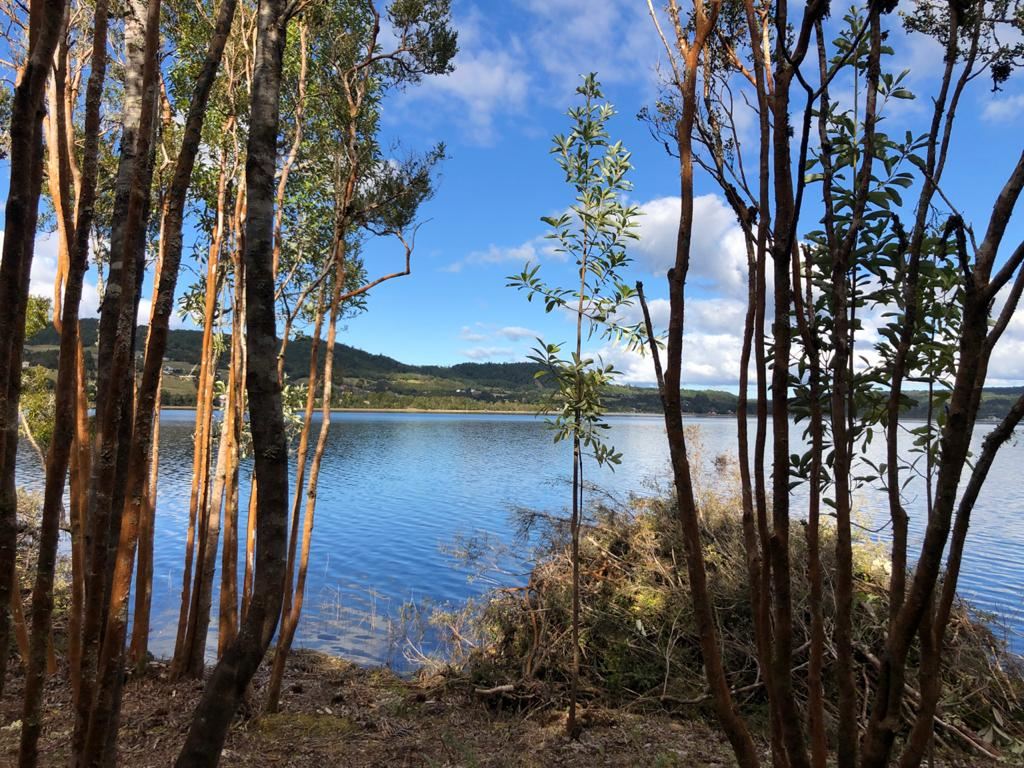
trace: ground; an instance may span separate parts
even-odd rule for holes
[[[300,651],[291,657],[279,714],[261,714],[266,671],[260,672],[228,738],[221,762],[223,767],[314,768],[389,766],[469,768],[583,766],[730,768],[736,764],[722,735],[701,721],[617,710],[591,709],[584,714],[585,729],[578,743],[565,738],[563,709],[509,707],[500,694],[483,694],[440,677],[415,681],[403,680],[386,670],[367,670],[321,654]],[[153,663],[146,674],[129,679],[125,685],[118,764],[127,768],[154,768],[172,765],[189,725],[191,713],[203,686],[197,681],[170,683],[163,664]],[[46,722],[40,747],[40,766],[67,766],[72,723],[66,681],[59,675],[51,680],[47,694]],[[15,765],[17,755],[21,682],[15,674],[0,706],[0,766]]]

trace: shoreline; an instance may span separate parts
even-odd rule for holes
[[[478,414],[483,415],[509,415],[542,416],[546,414],[534,410],[470,409],[431,409],[409,408],[379,408],[365,407],[363,408],[332,408],[331,413],[376,413],[466,415]],[[628,416],[644,416],[661,417],[662,413],[655,411],[614,411],[604,415],[617,417]],[[726,418],[735,418],[735,414],[716,414],[684,412],[684,416],[719,419]],[[162,405],[160,411],[195,411],[195,406]]]
[[[373,413],[463,415],[516,415],[541,417],[547,414],[533,410],[463,409],[379,408],[365,407],[363,408],[332,408],[331,413]],[[683,411],[683,417],[710,419],[736,419],[736,413],[700,413]],[[640,416],[661,417],[662,413],[655,411],[616,411],[606,413],[605,416],[618,417],[631,417]],[[161,405],[161,411],[196,411],[195,406]],[[998,424],[1000,420],[998,417],[985,416],[976,418],[978,424]],[[918,417],[904,417],[904,421],[916,423],[924,423],[926,419]],[[223,409],[217,408],[214,412],[219,412]],[[755,414],[749,414],[753,418]]]

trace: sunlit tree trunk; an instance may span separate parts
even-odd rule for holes
[[[186,668],[189,645],[187,639],[190,621],[190,611],[197,528],[201,527],[208,491],[213,402],[213,380],[216,366],[213,339],[219,282],[218,264],[224,237],[227,188],[227,159],[225,151],[221,157],[218,184],[215,223],[207,258],[206,293],[202,347],[197,385],[197,398],[193,444],[193,470],[181,597],[176,643],[171,668],[172,677],[181,676]]]
[[[0,695],[5,684],[11,621],[8,607],[17,590],[15,569],[17,501],[15,473],[19,428],[19,409],[23,347],[30,276],[33,258],[43,169],[42,118],[46,84],[60,35],[65,4],[64,0],[34,0],[29,6],[28,54],[24,66],[19,72],[12,99],[11,114],[9,179],[19,179],[20,183],[11,185],[6,202],[2,261],[0,265]]]
[[[240,617],[243,621],[251,602],[255,561],[256,530],[258,503],[256,478],[254,473],[250,479],[250,488],[249,501],[247,507],[244,559],[244,569],[240,613]]]
[[[756,749],[748,728],[736,708],[724,670],[713,608],[708,591],[699,519],[688,456],[682,415],[681,386],[685,288],[693,226],[693,160],[692,137],[697,109],[696,78],[701,54],[716,25],[720,4],[714,1],[707,10],[702,4],[697,7],[696,26],[692,39],[685,36],[680,8],[673,0],[669,5],[669,13],[677,35],[676,43],[682,61],[677,64],[673,48],[668,51],[676,68],[681,107],[681,113],[676,126],[676,140],[678,149],[681,205],[674,267],[669,272],[670,313],[667,343],[667,357],[661,389],[665,422],[677,499],[678,511],[686,553],[686,565],[700,640],[701,656],[717,714],[741,766],[751,768],[759,765]],[[657,343],[650,337],[652,355],[658,357]],[[648,4],[653,19],[658,21],[652,4]]]
[[[58,54],[49,100],[53,110],[47,123],[50,175],[50,190],[59,221],[59,283],[66,283],[65,304],[66,324],[61,321],[61,311],[54,309],[54,323],[62,328],[55,400],[54,430],[45,464],[44,500],[35,581],[32,594],[32,632],[29,652],[23,655],[27,662],[19,759],[20,766],[35,766],[37,759],[37,744],[41,726],[40,710],[46,673],[46,655],[51,643],[51,623],[53,607],[53,587],[64,491],[75,423],[77,319],[87,258],[85,253],[75,253],[74,263],[70,260],[74,237],[70,206],[70,170],[65,136],[64,103],[66,44],[62,42]],[[65,8],[62,39],[66,39],[69,10]],[[20,596],[16,591],[16,611],[20,606]]]
[[[109,279],[101,308],[99,350],[97,364],[96,437],[89,496],[87,540],[88,576],[86,583],[86,611],[83,624],[81,686],[72,749],[76,765],[91,765],[104,761],[113,702],[120,700],[120,678],[110,675],[111,686],[102,683],[105,678],[103,642],[120,540],[127,461],[132,431],[133,400],[135,327],[144,263],[144,251],[153,165],[152,154],[156,125],[160,0],[130,2],[125,22],[127,60],[121,154],[115,188],[114,226],[111,234]]]
[[[135,580],[135,594],[129,660],[138,669],[144,668],[147,660],[153,585],[155,514],[158,494],[160,423],[160,400],[155,404],[150,466],[143,492],[143,500],[140,512],[138,542],[138,555]]]
[[[237,572],[238,538],[237,534],[239,498],[241,430],[244,417],[244,381],[245,369],[244,346],[244,272],[240,253],[236,250],[233,261],[235,274],[233,305],[231,362],[228,385],[228,410],[225,425],[225,437],[229,440],[227,458],[219,617],[218,642],[218,656],[223,653],[228,644],[233,641],[237,632],[238,620]]]

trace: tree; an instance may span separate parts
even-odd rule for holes
[[[556,250],[571,259],[578,269],[578,283],[569,289],[547,284],[539,276],[540,266],[527,264],[521,274],[510,276],[509,286],[525,291],[529,302],[536,296],[549,312],[559,308],[572,311],[576,322],[575,346],[569,357],[562,357],[562,345],[541,342],[531,359],[543,367],[537,376],[552,375],[556,385],[546,409],[557,413],[549,422],[557,441],[572,441],[572,493],[570,527],[572,566],[572,640],[573,652],[567,732],[573,739],[578,737],[577,705],[580,649],[579,538],[584,512],[584,453],[588,452],[598,466],[620,464],[621,456],[604,440],[603,433],[610,427],[604,420],[603,392],[618,374],[613,367],[583,354],[583,342],[598,336],[635,343],[639,328],[621,325],[617,315],[633,301],[634,291],[620,278],[620,271],[630,262],[625,249],[635,234],[637,207],[624,204],[623,197],[632,187],[626,176],[631,167],[630,156],[619,141],[611,144],[606,126],[614,113],[612,105],[599,103],[603,96],[595,74],[589,74],[576,91],[584,103],[569,110],[572,127],[568,134],[555,136],[552,151],[576,197],[567,214],[541,219],[554,230],[548,237],[557,242]]]
[[[22,184],[12,186],[6,202],[2,261],[0,265],[0,694],[5,684],[11,621],[9,607],[14,590],[17,500],[15,473],[19,428],[19,406],[26,317],[43,170],[42,133],[43,102],[46,83],[62,27],[65,7],[63,0],[34,0],[29,7],[27,54],[16,84],[10,110],[11,127],[9,143],[10,177],[25,180]]]
[[[873,3],[849,13],[836,40],[824,38],[822,4],[810,3],[790,30],[787,4],[695,4],[691,14],[669,1],[671,44],[652,2],[648,7],[672,63],[672,79],[651,123],[679,159],[683,200],[676,265],[669,275],[671,311],[665,379],[666,419],[687,546],[687,563],[702,636],[702,656],[719,717],[742,765],[758,765],[745,722],[732,700],[707,596],[696,509],[687,501],[691,471],[676,460],[686,447],[671,438],[682,428],[676,409],[688,244],[692,230],[692,167],[696,162],[719,184],[745,236],[750,277],[739,400],[746,403],[747,367],[753,351],[758,388],[753,471],[748,464],[745,406],[738,409],[744,532],[759,659],[769,702],[773,764],[824,766],[828,757],[824,685],[826,642],[820,559],[822,505],[835,510],[837,571],[832,643],[837,689],[836,754],[840,767],[888,765],[899,732],[908,734],[900,765],[919,766],[932,733],[942,644],[974,491],[958,496],[956,486],[965,472],[973,490],[984,480],[985,466],[1019,421],[1016,405],[985,444],[985,462],[968,466],[968,450],[989,358],[1024,290],[1024,248],[1018,247],[995,269],[1007,223],[1024,183],[1021,160],[1009,174],[979,245],[940,187],[959,98],[978,72],[990,65],[998,83],[1005,79],[1024,53],[1018,44],[1000,42],[999,25],[1011,23],[1017,10],[1007,7],[992,15],[958,5],[921,3],[908,18],[909,31],[934,35],[946,45],[945,67],[927,133],[897,139],[879,128],[887,103],[913,97],[902,83],[906,73],[888,73],[885,21],[893,6]],[[875,483],[887,492],[893,528],[889,624],[874,685],[863,693],[872,704],[870,717],[862,721],[851,626],[856,594],[853,576],[851,498],[859,483]],[[897,443],[907,402],[902,386],[907,380],[929,381],[929,422],[916,430],[915,450],[926,465],[928,527],[912,577],[908,577],[907,504],[900,493],[907,473],[918,470]],[[809,483],[807,534],[811,580],[807,722],[794,700],[803,682],[793,665],[796,626],[791,598],[789,529],[794,486]],[[746,102],[757,105],[756,165],[745,165],[735,122],[735,87],[753,89]],[[919,648],[920,704],[905,723],[901,710],[912,649]],[[861,316],[867,308],[889,313],[871,358],[865,358]],[[857,456],[877,433],[885,437],[888,461],[864,473]],[[767,254],[772,255],[774,318],[769,365],[764,332]],[[809,191],[821,185],[820,228],[798,235]],[[791,455],[788,445],[789,417],[805,421],[810,451]],[[770,375],[773,449],[770,506],[764,467]],[[918,194],[909,231],[899,215],[906,189]],[[834,93],[838,82],[853,85],[853,108],[843,107]],[[810,134],[816,126],[820,149],[811,149]],[[990,317],[997,294],[1006,302]],[[751,185],[744,168],[758,168]],[[947,545],[946,574],[938,584]]]
[[[280,383],[276,374],[277,337],[273,273],[273,206],[282,63],[290,7],[282,0],[263,0],[259,3],[256,57],[253,79],[246,166],[247,217],[245,231],[244,264],[246,275],[246,350],[248,361],[246,378],[258,494],[256,558],[253,595],[234,642],[224,652],[210,676],[177,762],[178,767],[216,765],[230,724],[244,691],[263,657],[277,626],[282,598],[287,531],[288,466]]]
[[[127,459],[125,505],[122,513],[107,616],[100,653],[97,698],[91,705],[89,731],[94,750],[113,749],[110,743],[116,743],[116,724],[120,700],[119,692],[124,656],[128,603],[143,507],[149,502],[148,485],[152,469],[152,452],[161,373],[181,256],[183,216],[186,195],[199,146],[205,110],[234,15],[235,0],[222,0],[221,6],[202,71],[193,93],[181,148],[165,203],[161,232],[163,236],[156,292],[141,378],[138,387],[132,438]],[[100,746],[100,733],[105,743]]]
[[[423,76],[448,73],[456,50],[456,36],[450,25],[450,3],[442,0],[414,5],[391,4],[387,12],[397,40],[390,48],[380,46],[381,20],[377,6],[369,4],[356,22],[346,19],[348,27],[365,31],[353,55],[347,41],[340,47],[334,42],[345,38],[331,33],[329,24],[343,15],[329,13],[318,26],[325,38],[319,54],[333,61],[344,61],[345,54],[353,58],[337,77],[328,67],[320,91],[341,95],[335,103],[329,103],[313,131],[328,129],[318,148],[329,181],[320,185],[333,192],[329,217],[312,215],[312,231],[329,235],[324,249],[313,242],[312,255],[325,250],[330,255],[319,276],[302,287],[295,309],[300,310],[306,297],[321,285],[313,313],[316,344],[311,350],[309,387],[296,460],[296,485],[293,500],[281,628],[267,698],[267,711],[276,711],[286,662],[301,615],[314,521],[319,475],[330,429],[337,325],[345,315],[363,309],[368,292],[386,281],[410,275],[416,227],[415,218],[420,205],[433,194],[433,170],[445,155],[440,145],[423,157],[392,164],[383,157],[377,140],[380,101],[386,91],[419,81]],[[359,257],[356,237],[360,229],[374,236],[394,236],[404,251],[404,268],[369,280]],[[306,479],[306,463],[319,353],[319,331],[325,313],[327,317],[327,336],[324,348],[320,427]],[[305,495],[301,553],[299,549],[299,512]],[[319,232],[324,219],[334,223],[330,232]],[[335,135],[336,125],[342,126],[340,141]],[[282,366],[286,334],[278,361]],[[289,312],[288,329],[295,314]]]

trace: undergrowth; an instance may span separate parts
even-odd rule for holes
[[[588,521],[581,537],[581,695],[594,704],[633,708],[654,708],[713,716],[704,676],[674,499],[637,499],[621,506],[600,505]],[[544,527],[525,585],[499,588],[458,611],[435,610],[431,623],[447,639],[443,662],[483,692],[530,708],[559,705],[570,675],[571,566],[564,521],[535,515],[530,522]],[[936,731],[937,746],[951,753],[988,754],[1020,759],[1024,752],[1024,665],[963,602],[957,602],[947,631],[943,660],[943,693]],[[758,727],[764,730],[767,706],[755,650],[737,484],[721,464],[714,485],[699,488],[705,556],[726,668],[738,703]],[[875,677],[888,622],[888,556],[884,546],[861,539],[856,545],[854,640],[861,704]],[[809,641],[809,583],[804,569],[794,568],[792,591],[794,618],[794,678],[797,694],[805,701]],[[835,527],[821,526],[826,637],[830,637],[834,617]],[[916,702],[918,650],[910,655],[904,728],[909,728]],[[807,542],[800,525],[793,528],[791,563],[807,563]],[[826,701],[836,701],[832,669],[836,652],[826,647]]]

